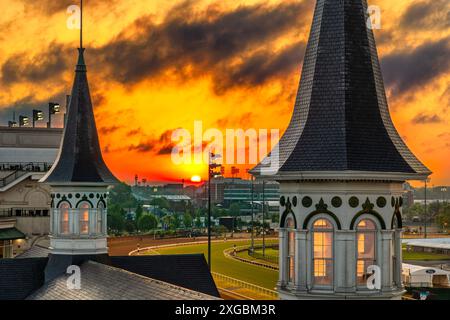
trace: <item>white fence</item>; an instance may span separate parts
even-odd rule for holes
[[[218,281],[224,281],[233,285],[237,287],[247,289],[256,293],[259,295],[263,295],[268,297],[269,298],[274,299],[278,299],[278,294],[276,291],[272,290],[252,284],[247,282],[230,277],[214,272],[212,272],[213,278]],[[238,294],[241,295],[242,297],[242,294]]]

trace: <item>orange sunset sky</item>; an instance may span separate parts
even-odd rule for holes
[[[194,120],[203,121],[203,128],[230,128],[278,128],[283,133],[290,120],[314,8],[315,0],[180,0],[85,0],[85,42],[89,81],[104,158],[111,169],[121,180],[132,182],[136,173],[150,181],[180,181],[196,174],[205,175],[205,165],[175,166],[170,157],[172,130],[179,128],[193,129]],[[380,6],[382,11],[382,29],[375,32],[391,111],[395,125],[410,148],[433,172],[431,184],[450,184],[450,2],[446,0],[373,0],[368,3]],[[13,113],[30,115],[32,108],[45,109],[48,101],[64,102],[71,89],[78,42],[78,32],[67,27],[67,7],[79,2],[75,0],[0,0],[0,125],[6,125]],[[243,167],[240,174],[247,176]]]

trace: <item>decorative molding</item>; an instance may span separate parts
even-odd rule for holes
[[[380,208],[384,208],[386,206],[387,202],[386,198],[382,196],[378,197],[376,202],[378,207]]]
[[[331,203],[333,207],[337,208],[341,207],[343,202],[341,198],[337,196],[336,196],[332,198]]]
[[[324,201],[323,198],[321,198],[318,204],[315,205],[316,209],[316,211],[321,212],[327,212],[328,206]]]
[[[362,206],[364,212],[368,213],[372,211],[374,208],[374,204],[371,203],[369,198],[367,197],[365,202]]]
[[[358,207],[359,203],[359,199],[357,197],[353,196],[348,200],[348,202],[350,206],[350,207],[354,208]]]
[[[308,208],[312,206],[312,198],[308,196],[304,196],[306,197],[303,197],[302,201],[302,205],[306,208]]]
[[[280,206],[284,207],[286,203],[286,200],[284,196],[281,196],[280,199]]]
[[[297,196],[294,196],[293,199],[292,203],[294,207],[297,207],[298,201],[298,200]]]

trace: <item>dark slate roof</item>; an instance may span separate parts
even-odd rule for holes
[[[44,271],[48,258],[30,258],[28,259],[0,259],[0,300],[23,300],[33,292],[39,288],[44,284]]]
[[[373,31],[365,25],[368,17],[366,0],[317,0],[312,28],[306,51],[300,84],[293,114],[290,124],[279,144],[279,163],[277,175],[305,172],[350,171],[396,173],[401,173],[410,176],[426,176],[431,172],[415,157],[402,140],[395,128],[390,117]],[[258,176],[262,167],[261,163],[251,172]]]
[[[0,240],[10,240],[25,239],[26,237],[27,236],[17,229],[18,228],[13,227],[14,228],[10,228],[0,229]]]
[[[92,261],[100,263],[107,265],[111,264],[110,258],[108,254],[88,255],[68,255],[52,254],[50,253],[48,257],[48,261],[47,265],[45,269],[45,281],[47,282],[53,280],[61,275],[66,273],[67,268],[72,265],[80,266],[84,263],[88,261]]]
[[[69,275],[64,274],[49,282],[27,298],[30,300],[215,300],[217,298],[176,286],[157,280],[146,277],[121,269],[90,261],[81,264],[81,288],[78,290],[70,290],[67,286],[67,282]]]
[[[111,262],[113,266],[127,270],[147,277],[156,279],[216,297],[220,296],[205,259],[202,254],[194,255],[166,255],[144,256],[111,257]]]
[[[48,257],[50,253],[50,249],[39,245],[35,245],[32,247],[20,254],[15,257],[17,259],[31,258],[35,258]]]
[[[86,71],[86,66],[84,60],[84,49],[79,49],[79,56],[69,107],[66,127],[64,132],[59,154],[52,168],[42,181],[52,184],[64,183],[94,183],[115,184],[117,180],[107,167],[102,157],[98,137],[89,88]]]

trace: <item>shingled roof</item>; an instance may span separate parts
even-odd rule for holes
[[[432,173],[413,154],[404,143],[395,128],[390,116],[373,31],[367,25],[368,13],[366,0],[317,0],[312,27],[304,61],[301,79],[293,115],[288,128],[279,143],[279,163],[274,171],[276,179],[309,177],[313,178],[337,176],[370,177],[390,176],[394,179],[421,179]],[[265,165],[260,164],[251,172],[256,175],[260,175]]]
[[[208,267],[207,263],[203,254],[191,254],[189,255],[168,255],[146,256],[134,256],[110,257],[112,266],[116,267],[151,278],[157,279],[179,286],[206,294],[211,296],[220,297],[220,295]]]
[[[67,121],[63,136],[59,153],[54,165],[45,177],[40,181],[52,184],[81,183],[100,183],[108,185],[117,183],[118,181],[108,168],[103,160],[98,138],[92,103],[89,88],[84,57],[84,49],[80,48],[75,77],[69,107]]]
[[[128,271],[92,261],[87,261],[81,265],[81,288],[72,290],[68,289],[67,282],[69,275],[64,274],[47,283],[26,299],[31,300],[215,300],[218,298],[201,293],[136,274]]]

